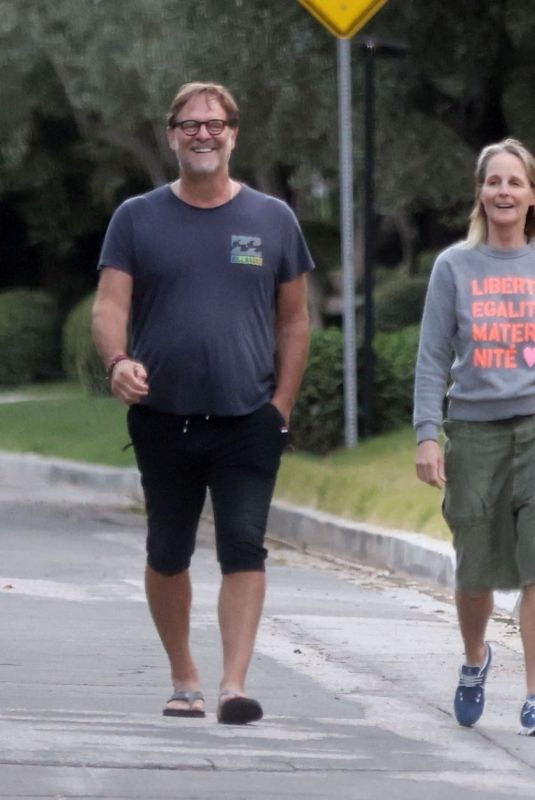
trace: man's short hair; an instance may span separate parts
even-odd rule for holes
[[[167,123],[168,127],[173,127],[176,117],[184,105],[193,97],[203,94],[215,99],[221,104],[227,115],[227,120],[231,123],[233,127],[237,127],[239,120],[239,109],[236,100],[228,89],[222,85],[214,83],[190,82],[181,86],[172,102],[167,115]]]

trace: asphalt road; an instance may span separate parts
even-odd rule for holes
[[[270,553],[268,599],[250,675],[249,692],[263,702],[265,717],[259,724],[238,728],[217,725],[214,713],[220,669],[220,646],[215,614],[219,577],[208,524],[203,525],[193,567],[195,587],[192,640],[201,669],[209,713],[205,721],[163,718],[160,711],[170,691],[167,665],[149,617],[143,593],[144,523],[140,515],[97,502],[97,497],[52,489],[36,494],[4,487],[0,492],[0,798],[44,800],[69,798],[219,800],[299,800],[355,800],[388,797],[394,800],[452,800],[462,793],[463,800],[534,797],[535,791],[535,739],[518,737],[518,713],[523,697],[522,662],[516,625],[506,617],[493,619],[489,638],[496,643],[495,665],[488,680],[488,708],[477,730],[461,729],[452,718],[451,707],[461,650],[450,598],[372,570],[316,560],[276,546]]]

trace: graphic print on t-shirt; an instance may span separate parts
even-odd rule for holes
[[[247,264],[255,266],[263,266],[262,243],[262,239],[256,236],[231,235],[231,263]]]
[[[520,276],[511,275],[507,276],[489,276],[471,281],[472,338],[474,345],[472,362],[474,367],[482,369],[503,368],[511,370],[526,364],[529,368],[535,367],[535,279]]]

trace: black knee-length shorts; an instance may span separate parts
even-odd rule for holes
[[[284,420],[273,404],[267,403],[248,415],[232,417],[178,416],[173,414],[157,412],[140,405],[131,406],[128,413],[128,426],[141,476],[148,520],[147,563],[156,571],[165,575],[175,575],[188,568],[194,551],[197,528],[208,489],[211,497],[215,526],[217,555],[223,574],[244,571],[263,571],[267,553],[264,542],[268,514],[281,457],[288,435]]]

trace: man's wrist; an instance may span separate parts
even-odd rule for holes
[[[293,403],[284,403],[280,397],[276,397],[274,396],[271,400],[271,404],[275,406],[287,424],[289,422],[291,414],[293,407]]]
[[[127,360],[131,360],[127,353],[118,353],[111,359],[107,367],[106,374],[108,380],[111,380],[113,372],[116,366],[122,361]]]

